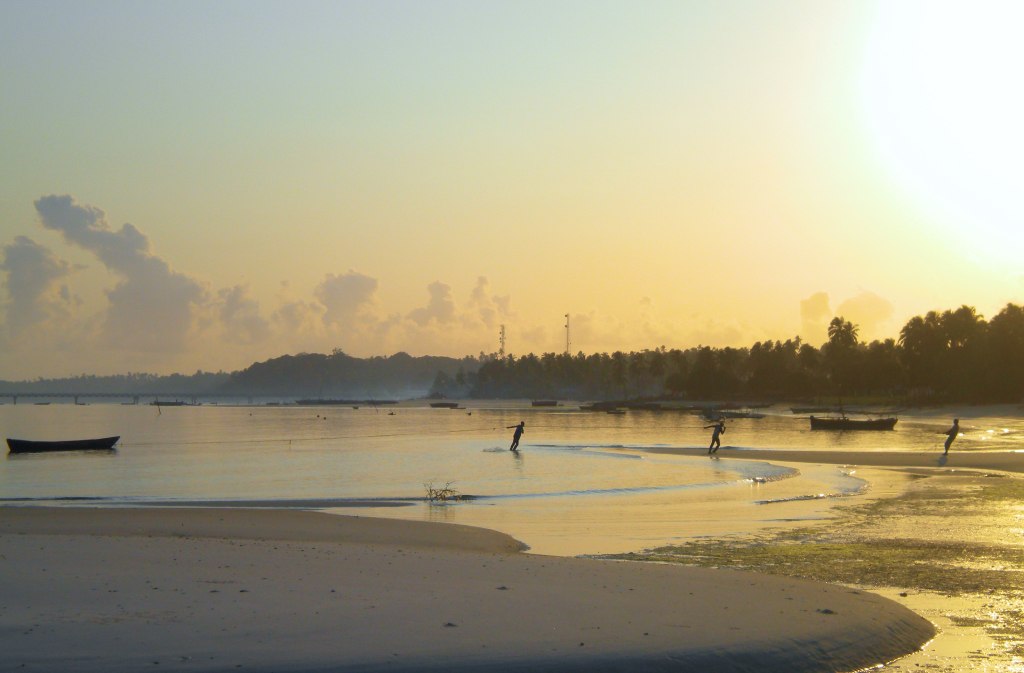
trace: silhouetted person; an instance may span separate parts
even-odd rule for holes
[[[513,440],[509,450],[516,451],[519,444],[520,439],[524,431],[525,426],[525,422],[521,421],[518,425],[514,426],[507,426],[508,429],[515,428],[513,436]]]
[[[954,419],[952,427],[944,433],[947,437],[945,444],[945,448],[944,453],[948,453],[951,445],[959,433],[959,419]]]
[[[720,435],[725,432],[725,428],[724,421],[720,420],[718,422],[712,425],[704,426],[704,429],[714,428],[710,446],[709,445],[708,454],[716,453],[720,445]]]

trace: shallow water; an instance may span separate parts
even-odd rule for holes
[[[355,501],[370,505],[383,500],[409,503],[409,507],[371,508],[366,514],[456,522],[491,527],[510,533],[541,553],[582,554],[627,551],[694,537],[728,535],[828,517],[830,501],[864,492],[869,484],[842,466],[787,466],[755,461],[650,454],[642,449],[661,446],[704,447],[710,436],[704,418],[684,412],[630,412],[620,415],[578,411],[574,406],[534,409],[524,402],[468,402],[462,410],[434,409],[419,401],[379,407],[203,406],[163,407],[110,404],[0,405],[0,428],[6,437],[53,439],[121,435],[116,453],[82,452],[9,456],[0,463],[0,501],[94,504],[257,500],[271,507],[287,500],[325,500],[340,507]],[[902,416],[895,432],[811,432],[807,419],[780,407],[767,410],[765,418],[728,420],[723,445],[755,450],[760,448],[933,451],[939,448],[950,418],[936,415]],[[974,415],[965,409],[961,424],[965,433],[954,446],[957,451],[1024,448],[1022,422],[1010,416]],[[447,506],[425,505],[426,484],[450,487],[476,498]],[[512,425],[527,422],[519,454],[507,451]]]
[[[460,410],[440,410],[409,402],[396,407],[366,408],[207,405],[194,407],[0,404],[0,434],[32,440],[122,435],[118,451],[10,456],[0,462],[0,504],[123,504],[261,501],[263,506],[336,506],[328,511],[470,524],[501,530],[529,544],[533,552],[565,555],[622,553],[696,541],[746,541],[765,532],[785,534],[808,526],[839,531],[846,506],[902,494],[913,478],[903,471],[806,464],[776,465],[760,461],[654,454],[643,450],[660,446],[706,448],[709,434],[701,417],[681,412],[601,414],[567,408],[533,409],[526,403],[475,402]],[[1021,406],[946,409],[902,414],[893,432],[810,432],[807,417],[794,417],[786,407],[768,409],[766,418],[729,420],[722,444],[751,450],[766,449],[939,452],[953,415],[960,417],[963,434],[953,446],[953,451],[1024,450],[1024,422]],[[1022,597],[996,579],[987,590],[959,597],[910,588],[870,587],[932,619],[941,634],[922,651],[881,668],[896,671],[1024,671],[1024,630],[1005,626],[1020,621]],[[865,537],[879,540],[956,539],[996,547],[1024,543],[1021,507],[990,506],[984,498],[944,504],[940,493],[937,509],[906,499],[914,516],[883,516],[872,529],[858,528]],[[443,506],[424,503],[425,484],[448,485],[477,498]],[[507,451],[513,425],[525,419],[526,431],[518,456]],[[1020,572],[1017,563],[1008,568],[977,557],[986,571]],[[369,508],[342,508],[353,500]],[[384,499],[407,506],[383,507]]]

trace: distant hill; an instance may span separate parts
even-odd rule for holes
[[[407,399],[427,395],[436,379],[454,378],[460,370],[466,373],[475,372],[480,361],[470,357],[460,359],[435,356],[413,357],[403,351],[387,357],[356,358],[337,351],[329,355],[306,353],[287,355],[255,363],[243,370],[231,373],[196,372],[192,375],[129,374],[106,376],[85,375],[81,376],[27,381],[0,381],[0,395],[61,394],[103,394],[134,395],[143,394],[189,396],[217,395],[260,396],[291,398]]]
[[[232,373],[227,381],[220,386],[217,392],[225,394],[318,398],[345,398],[356,399],[379,398],[400,399],[425,396],[440,373],[453,378],[460,369],[466,372],[475,371],[479,365],[478,360],[470,357],[459,359],[436,356],[413,357],[402,351],[388,357],[355,358],[335,350],[331,355],[306,353],[295,355],[287,355],[254,364],[244,370]]]
[[[153,374],[137,373],[104,376],[88,375],[49,379],[38,379],[30,381],[0,381],[0,394],[84,394],[125,395],[148,394],[181,395],[200,395],[214,392],[229,380],[230,375],[223,372],[212,373],[199,371],[192,375],[175,374],[162,376]]]

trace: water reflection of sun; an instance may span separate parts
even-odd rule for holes
[[[1024,42],[1018,34],[1024,22],[1024,4],[1010,0],[967,3],[938,0],[908,0],[879,3],[866,51],[863,86],[866,119],[879,152],[896,182],[909,192],[930,221],[942,224],[964,250],[993,262],[1020,267],[1019,251],[1024,247],[1024,200],[1020,197],[1024,158],[1024,87],[1020,86],[1019,68],[1024,61]]]

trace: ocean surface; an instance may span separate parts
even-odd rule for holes
[[[787,465],[732,457],[674,456],[644,452],[651,447],[706,447],[711,437],[705,420],[694,413],[632,411],[619,415],[582,411],[573,402],[552,408],[532,408],[528,402],[466,401],[461,409],[435,409],[420,401],[377,407],[207,404],[176,407],[116,404],[30,403],[0,404],[0,431],[6,437],[42,440],[121,435],[116,451],[10,455],[0,462],[0,504],[139,505],[240,504],[265,507],[311,507],[339,513],[454,522],[497,529],[517,537],[537,553],[592,554],[632,551],[697,537],[738,535],[825,518],[834,502],[869,492],[873,485],[850,466]],[[951,418],[948,412],[903,413],[894,432],[811,432],[807,418],[781,406],[762,410],[764,418],[728,420],[722,444],[756,453],[758,449],[873,450],[940,451]],[[990,409],[959,412],[963,434],[954,445],[955,451],[1024,450],[1024,425],[1019,412],[1002,415]],[[443,505],[425,502],[429,487],[448,487],[471,498]],[[513,424],[527,423],[518,455],[508,451]]]

